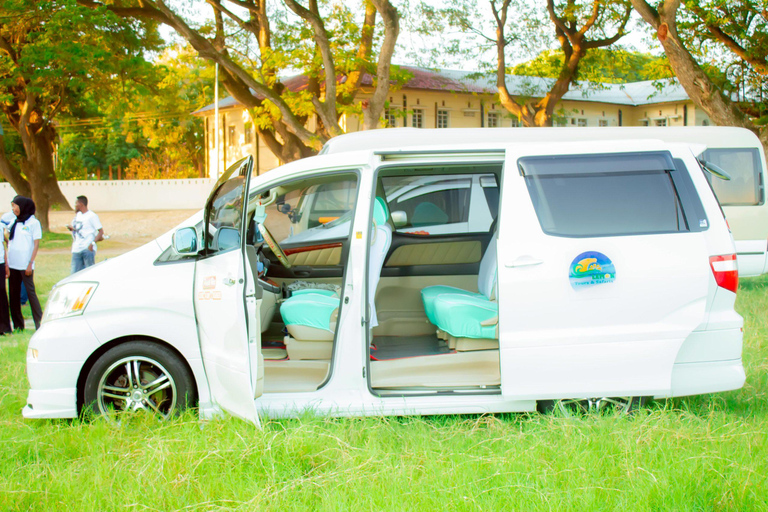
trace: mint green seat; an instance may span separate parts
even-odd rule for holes
[[[435,300],[435,309],[436,325],[443,331],[456,338],[497,339],[497,322],[493,322],[494,318],[498,316],[498,303],[483,297],[449,293],[439,295]]]
[[[280,312],[286,326],[301,325],[326,332],[325,338],[332,340],[334,331],[331,327],[331,321],[333,313],[339,306],[339,298],[317,293],[301,293],[303,294],[293,295],[281,305]],[[322,333],[318,333],[319,337],[323,338]]]
[[[421,294],[425,312],[429,322],[439,327],[439,325],[435,311],[435,300],[443,294],[464,295],[471,298],[483,299],[487,301],[495,300],[496,274],[497,276],[496,261],[496,240],[494,236],[489,244],[481,261],[479,270],[478,281],[478,286],[479,292],[472,292],[450,286],[440,285],[432,286],[422,289]]]
[[[437,321],[435,317],[434,302],[439,295],[446,294],[458,294],[476,297],[485,297],[480,293],[467,291],[462,289],[443,285],[435,285],[422,289],[421,294],[425,312],[430,323],[437,325]]]
[[[282,303],[280,313],[289,335],[285,340],[288,357],[293,360],[314,359],[331,359],[340,303],[340,298],[333,291],[321,289],[302,289],[292,293],[291,297]],[[369,259],[369,278],[371,317],[370,328],[378,325],[373,299],[384,261],[391,243],[392,231],[388,224],[389,214],[387,205],[383,198],[377,197],[374,203],[373,216],[375,229]]]
[[[329,297],[337,297],[337,295],[334,291],[326,289],[304,288],[306,289],[295,290],[291,292],[291,297],[299,295],[313,294],[317,294]]]

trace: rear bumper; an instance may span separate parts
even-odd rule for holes
[[[670,393],[656,397],[665,398],[727,391],[741,388],[745,381],[745,374],[742,363],[742,352],[743,334],[740,328],[696,331],[692,332],[682,345],[672,369],[671,388]]]
[[[745,374],[741,359],[734,360],[692,363],[682,363],[674,364],[672,375],[672,382],[671,395],[659,395],[654,398],[666,398],[711,393],[740,389],[745,384]]]

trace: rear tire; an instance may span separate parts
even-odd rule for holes
[[[166,346],[143,340],[125,342],[110,349],[99,358],[90,370],[85,383],[84,392],[84,411],[103,416],[126,412],[147,411],[166,420],[195,404],[195,387],[193,377],[186,365],[178,355]]]
[[[620,414],[631,414],[644,406],[648,397],[599,397],[601,398],[544,400],[537,402],[537,409],[540,413],[547,414],[553,414],[568,415],[592,413],[612,412]]]

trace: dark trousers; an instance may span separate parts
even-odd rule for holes
[[[42,310],[36,292],[33,278],[35,273],[27,277],[24,270],[20,270],[10,269],[9,291],[10,295],[10,312],[14,329],[24,329],[24,319],[21,312],[20,293],[22,281],[26,289],[34,322],[36,328],[39,328],[42,317]]]
[[[0,334],[11,332],[11,322],[9,312],[8,300],[6,290],[5,263],[0,263],[0,274],[2,274],[2,278],[3,284],[0,290]]]

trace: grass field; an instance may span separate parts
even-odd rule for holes
[[[590,416],[581,418],[532,415],[460,416],[346,419],[306,418],[265,422],[263,431],[230,417],[202,423],[191,413],[164,424],[140,415],[115,424],[104,421],[24,421],[20,414],[28,391],[23,361],[30,332],[0,340],[0,510],[522,510],[572,511],[595,510],[658,511],[662,510],[725,511],[768,510],[768,278],[742,280],[737,307],[746,320],[744,358],[748,382],[740,391],[652,403],[632,417]],[[55,240],[45,243],[38,260],[37,282],[44,298],[54,282],[68,273],[69,255],[57,249]]]

